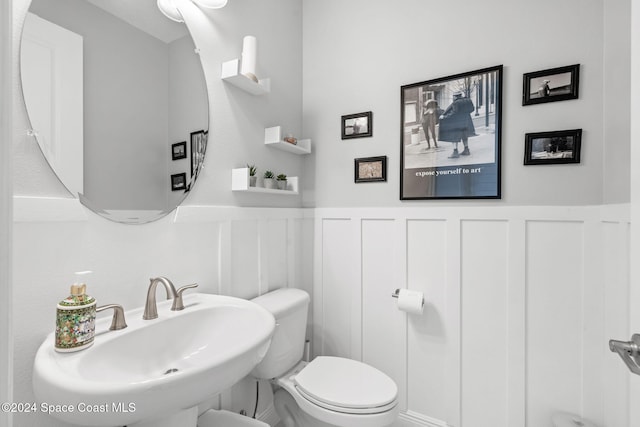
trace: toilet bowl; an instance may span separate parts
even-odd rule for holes
[[[268,293],[253,300],[271,312],[276,319],[277,326],[269,349],[265,357],[252,372],[253,376],[260,379],[269,379],[274,388],[274,406],[285,427],[386,427],[392,425],[398,416],[397,387],[394,381],[376,368],[355,360],[338,357],[320,356],[308,363],[302,361],[309,296],[302,290],[287,288]]]

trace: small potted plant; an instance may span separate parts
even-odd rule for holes
[[[287,176],[288,175],[280,173],[282,174],[277,175],[277,185],[278,189],[282,190],[286,190],[287,186]]]
[[[266,172],[265,170],[263,177],[264,187],[268,189],[273,189],[277,186],[276,185],[273,172],[269,170],[267,170]]]
[[[250,185],[251,187],[255,187],[256,185],[257,177],[256,175],[257,169],[255,165],[251,165],[247,164],[247,168],[249,169]]]

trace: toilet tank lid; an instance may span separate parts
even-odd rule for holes
[[[285,316],[292,312],[297,310],[303,305],[308,305],[310,300],[309,294],[301,289],[291,288],[281,288],[262,295],[253,299],[252,302],[260,305],[267,310],[277,319]]]
[[[568,413],[557,413],[552,416],[553,427],[598,427],[593,423],[584,419],[577,415]]]

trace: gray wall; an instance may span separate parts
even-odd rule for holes
[[[441,201],[436,204],[547,205],[584,205],[628,201],[628,95],[623,88],[628,85],[628,19],[618,19],[628,15],[628,1],[609,8],[603,17],[603,0],[540,1],[533,4],[503,0],[436,2],[409,0],[390,2],[379,0],[321,1],[303,0],[304,133],[318,142],[314,156],[307,161],[311,176],[306,178],[305,205],[315,206],[415,206],[426,202],[399,202],[400,142],[400,86],[504,63],[502,158],[502,200],[487,202]],[[525,132],[583,128],[582,158],[579,165],[523,166]],[[523,73],[581,63],[579,99],[524,107],[521,103]],[[388,155],[388,183],[353,184],[353,158]],[[340,115],[373,110],[374,137],[341,141],[340,136]]]
[[[604,146],[604,173],[603,180],[604,192],[603,199],[604,203],[613,203],[628,202],[630,198],[630,103],[631,45],[630,0],[604,0],[604,102],[603,106],[604,132],[603,142]]]

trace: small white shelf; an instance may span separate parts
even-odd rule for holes
[[[265,145],[288,152],[300,155],[311,154],[311,139],[306,139],[298,140],[296,144],[292,144],[283,140],[281,126],[274,126],[276,127],[265,128]]]
[[[222,63],[221,78],[225,81],[253,95],[262,95],[270,92],[270,79],[267,78],[259,80],[257,83],[251,79],[240,73],[240,61],[238,58]]]
[[[262,187],[254,187],[250,186],[249,173],[249,168],[238,168],[232,170],[232,191],[239,192],[266,193],[280,195],[299,195],[299,188],[298,177],[287,177],[287,190],[273,189],[269,189]]]

